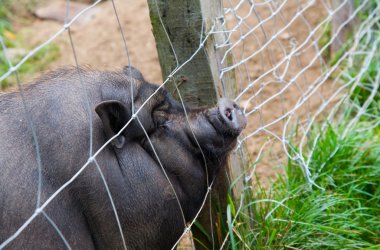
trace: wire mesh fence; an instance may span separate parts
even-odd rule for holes
[[[310,170],[312,156],[318,136],[331,124],[339,122],[350,101],[350,96],[358,87],[370,92],[365,100],[352,108],[355,114],[347,127],[347,131],[363,116],[373,116],[368,110],[373,100],[378,98],[379,81],[380,74],[368,75],[371,70],[373,60],[379,57],[378,45],[379,41],[379,5],[374,1],[366,0],[355,2],[348,0],[339,1],[285,0],[280,1],[268,0],[223,0],[223,16],[215,17],[215,22],[220,22],[222,27],[219,31],[214,24],[210,30],[205,30],[199,42],[199,47],[188,60],[176,67],[170,75],[173,75],[192,60],[214,34],[224,34],[225,43],[214,45],[216,50],[225,50],[223,57],[219,58],[221,66],[228,61],[228,67],[219,68],[221,81],[228,72],[234,72],[239,94],[233,99],[243,107],[249,125],[238,140],[237,149],[246,144],[248,156],[253,163],[249,163],[241,179],[246,191],[251,186],[256,174],[264,181],[283,171],[281,167],[288,160],[296,161],[302,169],[306,181],[317,188],[324,189],[315,183],[315,179]],[[135,120],[141,125],[148,141],[152,144],[148,134],[141,122],[138,115],[143,108],[171,78],[164,79],[157,90],[151,95],[136,109],[132,100],[132,115],[130,120],[100,148],[93,148],[93,109],[87,95],[86,107],[90,137],[87,162],[71,177],[48,197],[41,200],[43,185],[41,176],[44,168],[41,163],[41,154],[35,129],[35,119],[24,99],[24,87],[19,80],[18,71],[23,64],[51,42],[61,36],[67,36],[70,42],[71,51],[63,52],[73,55],[79,79],[82,83],[81,58],[77,56],[77,49],[71,33],[71,27],[79,17],[97,6],[101,6],[101,0],[95,2],[69,20],[69,0],[66,3],[66,20],[59,30],[24,56],[20,61],[14,64],[10,60],[4,38],[0,37],[2,52],[8,65],[8,71],[0,76],[0,82],[14,74],[22,98],[29,129],[32,135],[36,158],[36,167],[38,174],[35,180],[37,197],[36,208],[30,217],[14,232],[8,232],[9,237],[1,242],[0,249],[4,248],[13,241],[38,217],[44,216],[60,237],[67,248],[71,249],[70,243],[54,221],[44,209],[55,199],[88,168],[100,175],[112,206],[122,245],[126,249],[127,247],[122,225],[104,174],[97,161],[97,156]],[[118,15],[117,1],[106,2],[113,5],[113,13],[125,51],[117,51],[118,54],[124,53],[128,63],[133,65],[129,57],[133,47],[129,46],[126,38],[129,31],[124,28],[120,19],[129,18]],[[196,217],[190,221],[185,220],[180,202],[176,196],[184,221],[184,233],[172,248],[176,247],[184,236],[188,235],[211,190],[211,182]],[[160,161],[160,166],[175,193],[171,180],[166,173],[165,167]],[[228,233],[218,246],[222,249],[227,246]],[[316,124],[321,127],[320,131],[310,139]],[[241,198],[236,215],[242,210],[243,204]],[[153,147],[154,152],[159,162],[160,156]],[[360,69],[353,74],[351,68]],[[182,248],[192,247],[185,243]],[[96,31],[96,26],[87,28]],[[130,95],[134,96],[132,85]],[[363,84],[364,76],[368,81]]]
[[[289,150],[289,143],[294,135],[288,134],[296,123],[300,128],[303,144],[315,118],[312,114],[324,116],[323,112],[316,113],[316,107],[326,107],[333,104],[335,100],[329,99],[334,89],[334,85],[329,77],[331,73],[326,64],[323,53],[329,50],[329,45],[334,41],[334,37],[321,47],[320,41],[321,37],[326,35],[326,28],[338,9],[334,9],[326,2],[315,2],[311,1],[299,2],[283,2],[279,3],[269,2],[245,7],[248,14],[242,13],[234,18],[241,22],[238,27],[244,29],[249,26],[248,31],[237,31],[233,33],[241,32],[236,41],[232,40],[231,52],[237,62],[227,69],[223,69],[222,73],[231,69],[237,69],[241,91],[236,99],[243,100],[247,116],[252,120],[253,127],[241,141],[246,141],[253,137],[266,135],[280,143],[277,152],[282,147],[285,151],[284,157],[290,157]],[[227,12],[228,16],[235,15],[239,8],[233,6]],[[312,17],[317,14],[321,16],[325,15],[325,19]],[[245,15],[250,17],[250,23],[246,24]],[[356,16],[353,15],[346,20],[347,24]],[[309,176],[307,167],[305,164],[305,176]],[[248,46],[256,48],[248,52]],[[303,158],[301,154],[296,156],[299,160]],[[243,8],[243,4],[237,7]],[[341,8],[346,4],[342,3]],[[342,23],[341,28],[346,24]]]

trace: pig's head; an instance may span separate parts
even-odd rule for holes
[[[225,98],[219,100],[217,106],[209,109],[193,109],[186,107],[174,99],[165,92],[166,97],[164,102],[153,110],[152,115],[155,125],[149,134],[150,141],[162,161],[172,166],[189,162],[196,164],[202,165],[203,169],[208,171],[209,180],[210,182],[226,159],[229,151],[235,146],[238,136],[246,125],[246,119],[241,109],[237,104],[230,100]],[[143,145],[146,150],[152,153],[149,140],[143,139]],[[178,174],[186,169],[178,169]]]
[[[241,108],[232,101],[224,98],[219,101],[216,107],[205,109],[195,109],[187,107],[170,96],[167,91],[149,83],[144,80],[140,72],[132,68],[126,68],[125,73],[129,79],[133,78],[138,81],[133,90],[134,95],[133,99],[135,110],[139,110],[136,117],[122,133],[111,143],[119,159],[128,154],[126,162],[139,162],[143,163],[140,156],[131,155],[131,147],[135,147],[137,143],[141,149],[140,153],[156,162],[156,167],[137,166],[137,170],[144,168],[148,173],[152,168],[163,167],[173,183],[174,188],[180,197],[181,203],[188,199],[185,213],[188,220],[199,207],[207,188],[206,184],[212,181],[226,160],[229,152],[236,144],[237,138],[246,125],[246,119]],[[103,128],[108,138],[113,136],[128,122],[132,115],[131,108],[131,102],[127,96],[113,100],[115,93],[113,90],[109,96],[102,94],[104,101],[97,106],[96,111],[103,123]],[[117,93],[130,93],[128,86],[125,91],[118,91]],[[139,158],[139,161],[133,161],[133,157]],[[147,103],[143,104],[150,96],[152,96]],[[167,183],[166,179],[162,180]]]
[[[115,96],[114,91],[102,95],[106,100],[97,106],[96,110],[102,121],[106,136],[111,137],[123,127],[132,116],[131,103],[133,99],[135,110],[139,109],[146,99],[150,99],[136,116],[140,119],[135,119],[112,144],[118,148],[123,148],[125,141],[140,141],[144,149],[156,160],[155,151],[165,167],[173,168],[177,165],[189,161],[195,164],[194,160],[199,160],[202,165],[211,164],[208,175],[212,177],[216,172],[219,166],[225,159],[229,151],[235,146],[237,137],[246,126],[246,119],[240,107],[232,101],[226,98],[220,99],[216,107],[205,109],[196,109],[190,108],[179,102],[169,95],[167,91],[145,81],[140,71],[130,66],[123,69],[128,82],[135,81],[133,98],[128,97],[116,98],[122,100],[112,100]],[[125,91],[118,91],[131,93],[128,86]],[[145,132],[150,136],[148,141]]]

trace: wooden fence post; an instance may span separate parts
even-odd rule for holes
[[[221,69],[233,60],[224,60],[227,62],[221,65],[221,60],[227,47],[216,50],[214,45],[223,43],[227,40],[224,32],[217,32],[208,37],[204,46],[200,47],[200,43],[205,37],[206,33],[212,29],[216,31],[222,31],[223,15],[222,0],[148,0],[151,21],[156,42],[163,78],[166,79],[177,66],[182,64],[186,61],[200,48],[198,53],[182,68],[175,74],[171,78],[165,87],[178,99],[175,83],[183,98],[187,102],[199,107],[214,106],[220,96],[232,97],[236,96],[236,85],[233,71],[224,74],[222,79],[219,79]],[[192,229],[193,236],[208,248],[212,249],[213,243],[215,247],[221,244],[224,234],[222,229],[226,222],[225,217],[227,202],[227,194],[231,184],[230,180],[234,180],[241,175],[244,165],[242,150],[233,153],[226,168],[218,176],[212,192],[212,222],[211,224],[208,201],[197,221],[209,236],[214,231],[214,243],[195,225]],[[242,183],[236,188],[236,193],[241,193]],[[196,243],[197,249],[202,249],[201,245]]]

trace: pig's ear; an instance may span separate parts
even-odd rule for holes
[[[122,103],[116,100],[111,100],[107,101],[104,101],[98,104],[95,109],[96,112],[100,118],[103,124],[103,128],[108,139],[112,137],[120,131],[125,125],[130,117],[128,108]],[[123,134],[121,134],[112,141],[112,146],[113,145],[117,148],[122,148],[125,142],[125,138]]]
[[[132,66],[124,66],[123,71],[125,75],[126,73],[126,75],[139,80],[144,81],[145,81],[145,80],[141,72],[137,69]]]

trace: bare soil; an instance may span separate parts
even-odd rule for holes
[[[122,67],[128,64],[128,59],[122,36],[120,30],[111,1],[105,1],[96,6],[93,14],[85,21],[74,22],[70,30],[78,62],[81,65],[86,65],[99,70],[114,70]],[[155,41],[151,31],[151,26],[149,16],[149,12],[146,1],[119,1],[115,0],[115,6],[125,35],[126,41],[130,56],[131,64],[140,69],[147,80],[156,83],[162,82],[162,79],[155,45]],[[24,37],[29,37],[31,44],[37,45],[45,41],[63,27],[63,23],[51,20],[42,20],[35,18],[28,27],[24,27],[19,31],[24,32]],[[69,38],[68,32],[65,32],[53,42],[59,46],[62,55],[48,67],[54,69],[62,66],[75,65],[75,60],[73,54],[73,50]],[[48,4],[55,2],[65,3],[65,0],[53,0],[45,3]]]

